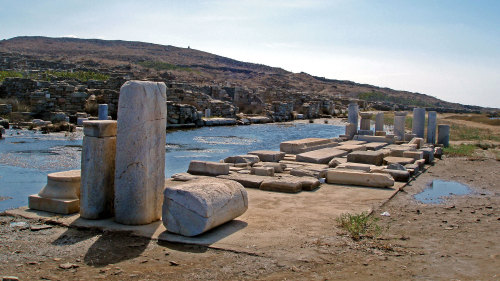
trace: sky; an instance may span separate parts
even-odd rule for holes
[[[138,41],[192,48],[248,62],[258,63],[333,79],[346,80],[426,94],[451,102],[500,108],[500,0],[329,0],[236,0],[156,1],[36,0],[0,1],[0,39],[29,35],[38,36],[91,38]]]

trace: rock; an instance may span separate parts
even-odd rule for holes
[[[419,167],[421,171],[425,166],[426,161],[425,159],[422,159],[415,161],[415,165],[416,163]]]
[[[225,175],[229,174],[229,164],[225,163],[212,162],[208,161],[204,161],[192,160],[190,163],[188,170],[188,173],[196,175],[203,175],[212,176]]]
[[[163,223],[168,231],[174,233],[186,236],[195,236],[231,220],[243,214],[248,208],[248,198],[247,193],[241,184],[233,181],[211,178],[192,180],[187,183],[171,187],[167,186],[164,192],[164,200],[162,213]]]
[[[334,147],[339,144],[330,139],[320,138],[307,138],[305,139],[295,140],[282,142],[280,145],[280,151],[291,154],[297,154],[313,150],[316,150],[329,147]]]
[[[348,163],[341,164],[336,167],[336,169],[340,169],[355,170],[360,170],[366,172],[370,172],[372,168],[373,165],[368,164],[356,163]]]
[[[80,210],[80,217],[88,219],[101,219],[113,216],[114,212],[114,188],[115,168],[116,146],[116,132],[116,121],[109,121],[88,121],[84,122],[84,133],[81,160],[81,187]]]
[[[30,228],[31,231],[38,231],[42,230],[54,228],[52,226],[48,225],[31,225]]]
[[[382,142],[371,142],[363,145],[368,149],[366,150],[375,150],[375,151],[380,149],[388,145],[388,143]]]
[[[2,281],[19,281],[19,278],[15,276],[3,276],[2,279]]]
[[[388,165],[395,163],[401,164],[402,165],[411,164],[415,162],[415,159],[411,158],[403,157],[398,157],[390,156],[384,158],[384,163]]]
[[[336,149],[341,150],[343,150],[349,153],[355,151],[366,151],[366,147],[363,145],[354,145],[346,144],[342,144],[338,146],[337,145]]]
[[[267,162],[279,162],[279,161],[284,159],[286,153],[285,152],[275,151],[261,150],[257,150],[259,151],[252,151],[247,153],[250,155],[255,155],[259,157],[260,161]]]
[[[217,176],[217,178],[224,179],[232,180],[237,182],[243,185],[244,187],[249,188],[260,188],[261,183],[266,179],[272,179],[273,177],[258,176],[254,175],[247,174],[233,173],[234,174],[227,175],[223,175]]]
[[[60,263],[59,268],[67,270],[67,269],[78,268],[79,266],[79,265],[71,263],[63,263],[65,264],[61,264]]]
[[[398,163],[392,163],[387,166],[387,169],[393,170],[397,170],[406,171],[407,169],[406,167]],[[412,164],[407,164],[410,165],[414,165]]]
[[[162,191],[165,184],[165,150],[166,136],[165,132],[166,126],[166,87],[164,83],[158,82],[134,81],[128,81],[121,87],[118,105],[115,182],[115,221],[124,224],[133,225],[148,224],[161,218]]]
[[[395,181],[402,182],[408,182],[409,178],[410,178],[410,174],[408,171],[396,170],[389,169],[385,169],[381,172],[387,173],[391,175]]]
[[[255,164],[254,163],[253,167],[271,167],[273,168],[275,173],[283,173],[287,166],[288,165],[280,163],[272,162],[260,162]]]
[[[294,168],[290,171],[290,175],[296,176],[299,177],[304,177],[323,178],[326,176],[326,170],[328,169],[318,169],[307,167],[300,167],[298,168]]]
[[[384,155],[382,152],[374,151],[354,151],[347,155],[347,161],[350,162],[359,163],[370,164],[378,166],[382,165],[384,157]]]
[[[425,143],[423,138],[415,137],[407,144],[415,144],[417,145],[416,149],[422,148]]]
[[[334,168],[339,165],[347,162],[347,158],[337,158],[337,157],[330,160],[328,164],[329,168]]]
[[[439,159],[443,158],[442,157],[443,151],[442,153],[442,148],[440,147],[435,147],[434,150],[434,156]]]
[[[318,188],[319,187],[321,183],[320,182],[317,178],[313,177],[305,176],[298,176],[284,175],[280,175],[279,178],[285,179],[288,181],[293,181],[300,182],[301,184],[301,190],[310,191],[311,191]]]
[[[411,175],[413,175],[419,172],[420,168],[418,164],[406,164],[404,167],[409,171]]]
[[[28,204],[30,209],[32,209],[44,211],[61,214],[71,214],[79,211],[80,181],[80,170],[71,170],[69,171],[59,172],[48,174],[47,179],[47,184],[38,194],[29,196]]]
[[[270,191],[280,192],[291,193],[296,193],[301,191],[302,189],[302,184],[300,181],[292,180],[288,180],[284,178],[275,178],[271,179],[265,180],[261,183],[260,188],[261,190]]]
[[[403,153],[403,157],[412,158],[416,160],[423,159],[423,152],[421,151],[404,151]]]
[[[423,152],[423,158],[425,159],[425,163],[427,164],[431,164],[434,160],[434,149],[429,147],[425,148],[421,148],[420,151]]]
[[[412,147],[404,146],[400,146],[396,147],[390,147],[391,153],[390,155],[396,157],[403,157],[404,153],[404,152],[409,151],[413,151],[417,150]]]
[[[197,176],[195,176],[188,173],[177,173],[171,176],[171,178],[175,181],[189,181],[194,180],[200,178]]]
[[[326,182],[329,183],[338,184],[355,185],[373,187],[390,187],[394,185],[394,180],[391,176],[387,174],[377,173],[367,173],[355,171],[341,170],[336,170],[334,169],[327,172]]]
[[[274,168],[272,167],[253,167],[251,170],[251,174],[253,174],[259,176],[274,176]]]
[[[341,150],[334,148],[322,148],[324,149],[315,150],[298,154],[296,156],[296,161],[299,162],[304,162],[320,164],[325,164],[329,163],[330,160],[336,157],[341,157],[347,154],[347,152],[343,150]]]
[[[255,155],[238,155],[236,156],[231,156],[224,159],[224,163],[244,163],[252,165],[260,161],[259,157]]]

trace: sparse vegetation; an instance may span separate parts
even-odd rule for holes
[[[21,72],[13,71],[0,71],[0,82],[2,82],[5,78],[12,77],[23,77],[23,74]]]
[[[407,105],[411,105],[423,107],[428,107],[433,105],[429,103],[418,99],[414,97],[408,96],[410,97],[396,96],[388,95],[388,94],[380,92],[366,92],[358,95],[358,98],[361,99],[369,101],[390,102],[392,102],[398,104]]]
[[[494,133],[492,130],[480,128],[475,128],[463,125],[451,124],[450,131],[450,139],[454,141],[457,140],[475,140],[479,141],[482,140],[487,140],[500,141],[500,135]]]
[[[454,115],[444,118],[447,119],[455,119],[469,121],[479,123],[496,126],[500,126],[500,119],[491,119],[487,116],[485,115],[481,115],[475,114],[477,115]]]
[[[476,148],[476,145],[472,144],[462,144],[458,145],[452,145],[448,147],[443,149],[443,153],[448,156],[453,157],[470,157],[473,155]]]
[[[50,81],[51,76],[59,78],[76,79],[80,81],[84,81],[93,80],[103,81],[107,80],[111,77],[110,76],[105,74],[91,71],[77,71],[73,72],[65,71],[45,71],[38,75],[39,78],[46,78],[43,80],[48,80]]]
[[[371,217],[368,213],[364,212],[360,214],[354,214],[346,213],[341,215],[337,220],[338,225],[342,228],[347,231],[353,240],[359,240],[364,237],[374,237],[378,236],[382,232],[382,228],[377,224],[378,218]]]
[[[176,65],[164,62],[158,61],[140,61],[142,62],[137,62],[138,65],[148,68],[150,68],[154,69],[158,71],[165,70],[177,70],[191,72],[192,70],[191,68],[185,67],[180,67]]]

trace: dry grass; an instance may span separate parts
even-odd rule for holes
[[[491,119],[487,116],[482,114],[470,114],[468,115],[454,115],[446,117],[445,119],[462,120],[474,122],[484,124],[495,126],[500,126],[500,119]]]

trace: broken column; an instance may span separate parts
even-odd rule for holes
[[[91,219],[100,219],[110,217],[114,214],[114,188],[115,166],[116,138],[117,122],[110,120],[98,120],[94,121],[86,121],[83,123],[84,127],[84,132],[81,162],[81,185],[80,214],[82,218]]]
[[[108,120],[108,105],[106,104],[99,104],[98,107],[98,119],[101,120]]]
[[[379,132],[384,131],[384,113],[382,112],[380,112],[376,114],[375,128],[375,132]]]
[[[435,111],[429,111],[428,114],[427,133],[427,143],[435,144],[434,143],[436,142],[436,132],[437,116],[437,112]]]
[[[374,115],[371,113],[362,112],[364,113],[360,113],[361,118],[360,125],[360,130],[358,131],[358,135],[373,135],[373,131],[370,129],[371,125],[371,117]]]
[[[359,107],[357,103],[355,102],[351,102],[348,106],[348,123],[355,124],[357,131],[358,125],[358,121]]]
[[[394,135],[398,137],[399,139],[400,140],[404,140],[405,128],[406,114],[408,113],[404,112],[395,112],[394,115]]]
[[[205,108],[204,116],[205,114],[205,118],[210,118],[211,116],[211,109],[207,108],[206,110]]]
[[[30,209],[38,210],[61,214],[70,214],[79,212],[80,180],[80,170],[70,170],[61,172],[51,173],[47,175],[47,183],[38,194],[29,196],[28,204]]]
[[[417,137],[422,138],[424,137],[425,129],[425,112],[426,112],[424,108],[414,108],[413,111],[412,132],[412,133],[416,135]]]
[[[438,144],[442,144],[444,147],[448,147],[449,145],[450,126],[448,125],[438,125]]]
[[[118,105],[118,119],[116,145],[115,194],[115,220],[120,223],[130,225],[147,224],[160,219],[161,215],[162,196],[165,180],[164,171],[165,167],[166,119],[166,88],[165,83],[141,81],[128,81],[121,87]]]

